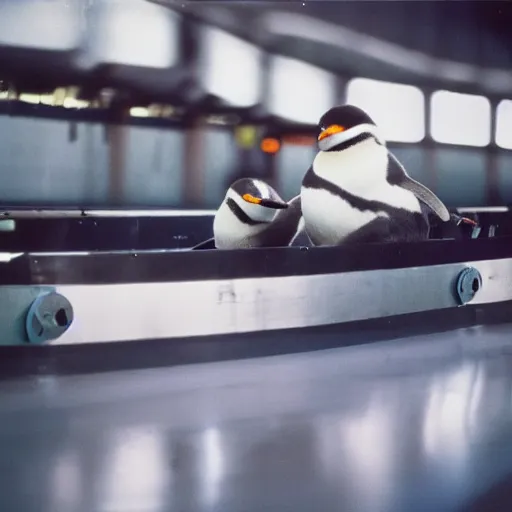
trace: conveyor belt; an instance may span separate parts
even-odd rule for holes
[[[80,376],[47,377],[0,384],[0,437],[2,486],[0,510],[31,512],[114,511],[118,512],[197,511],[306,511],[403,512],[468,510],[469,504],[478,502],[477,510],[511,510],[511,505],[493,500],[493,489],[512,476],[512,325],[466,329],[373,344],[276,357]]]
[[[190,248],[213,236],[213,217],[215,210],[167,210],[151,209],[147,210],[45,209],[31,210],[0,205],[0,252],[54,252],[144,250],[173,249]],[[491,237],[491,226],[493,236],[508,236],[512,233],[511,216],[506,207],[496,208],[474,208],[458,208],[458,214],[478,220],[480,228],[479,238]],[[434,239],[461,238],[466,239],[474,235],[473,226],[453,223],[446,225],[432,217],[430,237]]]

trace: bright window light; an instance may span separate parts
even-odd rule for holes
[[[221,30],[208,27],[203,30],[201,50],[201,69],[204,85],[208,92],[224,99],[237,106],[251,106],[258,102],[260,93],[261,53],[258,48],[244,41]]]
[[[409,142],[420,142],[425,136],[425,113],[423,92],[416,87],[388,82],[379,81],[362,78],[357,78],[350,81],[347,87],[347,103],[357,106],[365,110],[380,128],[384,139],[391,141]]]
[[[512,149],[512,100],[503,100],[498,104],[496,116],[497,115],[496,135],[495,138],[497,145],[505,149]]]
[[[311,123],[317,123],[322,115],[336,104],[335,78],[330,73],[309,64],[296,60],[279,56],[275,56],[271,61],[270,78],[270,88],[269,109],[276,115],[296,122]]]
[[[80,31],[80,21],[79,12],[75,6],[62,2],[49,2],[16,0],[16,1],[0,3],[0,44],[21,47],[30,47],[48,50],[69,50],[79,45]]]
[[[112,63],[144,67],[165,68],[172,66],[176,62],[178,54],[177,27],[178,18],[166,9],[142,0],[124,0],[120,2],[114,2],[103,5],[100,10],[100,16],[97,28],[98,32],[95,36],[93,53],[99,62]]]
[[[463,94],[440,90],[434,93],[431,98],[431,126],[432,136],[437,142],[480,147],[488,145],[491,139],[491,108],[489,100],[482,96]]]

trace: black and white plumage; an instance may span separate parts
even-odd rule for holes
[[[262,180],[243,178],[233,183],[229,188],[223,201],[215,215],[213,226],[214,236],[214,244],[217,249],[231,249],[286,246],[291,245],[300,232],[302,226],[300,196],[295,197],[289,202],[284,201],[273,188]]]
[[[389,151],[374,122],[366,113],[357,107],[347,105],[331,109],[320,120],[319,151],[303,179],[301,191],[301,203],[306,230],[314,245],[335,245],[354,242],[360,243],[423,240],[429,237],[428,211],[432,210],[444,221],[449,221],[450,215],[444,204],[427,188],[410,177],[395,156]]]

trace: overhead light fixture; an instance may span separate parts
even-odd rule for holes
[[[19,100],[25,103],[35,104],[39,104],[40,102],[40,95],[36,94],[23,93],[19,95]]]
[[[145,117],[149,117],[149,111],[147,108],[141,107],[132,107],[130,110],[130,116],[135,117],[141,117],[139,118]]]

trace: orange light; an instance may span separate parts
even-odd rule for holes
[[[261,141],[261,142],[260,146],[262,151],[266,153],[274,154],[278,152],[280,148],[280,141],[274,138],[266,138]]]
[[[244,194],[242,197],[244,200],[250,203],[256,204],[260,204],[261,203],[261,199],[255,197],[250,194]]]
[[[345,128],[339,125],[331,125],[319,134],[318,141],[320,141],[329,136],[345,131]]]

